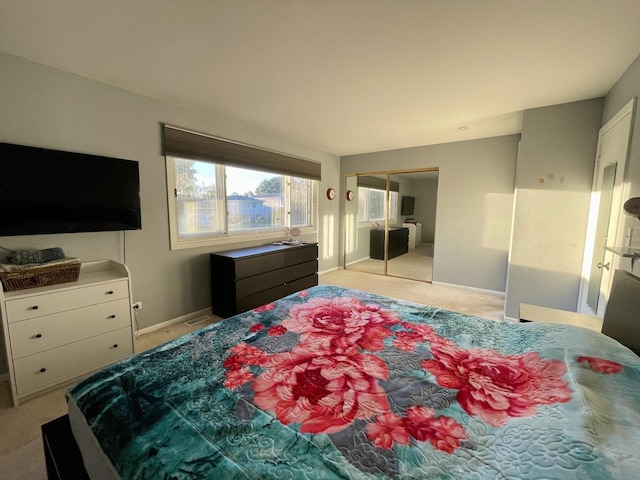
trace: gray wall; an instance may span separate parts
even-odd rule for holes
[[[399,169],[440,168],[437,199],[435,281],[498,291],[507,289],[507,268],[513,208],[519,135],[371,153],[339,158],[286,142],[229,119],[176,107],[18,58],[0,53],[0,141],[140,160],[143,230],[126,233],[95,233],[1,238],[2,245],[8,248],[42,248],[57,246],[85,261],[106,258],[123,259],[126,246],[126,261],[132,271],[134,298],[145,303],[138,317],[142,328],[210,306],[210,283],[207,253],[214,248],[169,251],[164,159],[160,151],[160,122],[166,122],[322,162],[323,179],[319,191],[319,213],[320,271],[331,269],[342,260],[340,228],[344,204],[344,174]],[[606,123],[626,102],[640,94],[640,56],[628,69],[604,100],[604,115],[596,123],[598,100],[526,111],[523,133],[523,147],[518,174],[519,201],[515,209],[514,237],[519,237],[511,259],[514,266],[529,255],[547,263],[542,254],[549,247],[557,257],[576,246],[570,260],[560,258],[565,272],[548,271],[564,290],[562,297],[546,288],[546,280],[519,265],[510,273],[507,316],[518,315],[515,306],[533,292],[548,291],[537,303],[569,309],[577,303],[577,257],[581,257],[585,232],[578,238],[577,231],[586,227],[587,187],[590,191],[593,160],[597,131],[591,137],[584,132]],[[627,170],[631,196],[640,196],[640,122],[636,118]],[[634,228],[632,243],[640,248],[640,221],[628,218],[625,225]],[[327,200],[324,193],[329,186],[340,192],[334,201]],[[550,216],[530,213],[541,205]],[[526,238],[527,229],[536,235],[537,241]],[[580,146],[576,154],[572,134]],[[565,229],[564,219],[576,228]]]
[[[640,55],[629,67],[605,98],[602,125],[606,124],[618,111],[632,99],[640,96]],[[629,198],[640,197],[640,119],[638,111],[639,106],[636,102],[629,155],[626,168],[626,180],[629,185]],[[625,223],[622,227],[624,232],[628,228],[632,228],[631,246],[640,250],[640,221],[630,216],[625,216]],[[634,263],[633,273],[640,276],[640,260]]]
[[[576,311],[580,282],[597,139],[602,115],[603,98],[524,111],[523,125],[516,180],[516,193],[505,310],[506,317],[518,318],[520,302],[561,309]]]
[[[507,261],[511,224],[517,151],[520,134],[499,137],[341,157],[341,175],[377,171],[439,167],[435,237],[436,248],[433,275],[434,282],[455,284],[495,291],[504,291],[506,284]]]
[[[139,326],[143,328],[210,307],[210,277],[207,253],[217,248],[205,248],[169,251],[169,243],[165,164],[161,151],[161,121],[321,162],[323,179],[319,189],[319,213],[320,271],[338,266],[339,200],[329,201],[324,193],[328,187],[340,188],[339,157],[289,143],[229,119],[184,109],[9,55],[0,52],[0,141],[132,159],[140,161],[142,217],[143,230],[127,232],[126,237],[120,232],[7,237],[0,238],[0,244],[9,249],[62,247],[68,255],[87,261],[108,258],[122,261],[126,249],[126,262],[132,273],[134,300],[143,300],[143,307],[138,316]]]
[[[421,243],[433,244],[435,237],[438,185],[438,178],[432,178],[423,180],[416,182],[419,186],[416,195],[416,221],[420,223],[422,227]]]

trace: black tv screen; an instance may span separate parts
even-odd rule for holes
[[[0,142],[0,236],[128,230],[141,229],[141,217],[138,161],[129,160],[10,144]]]
[[[414,213],[415,197],[411,196],[404,196],[402,197],[401,208],[401,215],[413,215]]]

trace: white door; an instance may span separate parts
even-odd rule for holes
[[[618,227],[621,223],[623,201],[625,192],[624,177],[629,143],[631,122],[635,103],[635,99],[626,105],[600,130],[599,134],[588,227],[583,266],[583,271],[578,312],[594,314],[602,318],[606,309],[613,273],[619,265],[620,257],[605,247],[621,247],[623,239]]]

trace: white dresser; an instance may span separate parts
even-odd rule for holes
[[[420,223],[402,223],[402,227],[409,228],[409,239],[408,243],[409,245],[409,249],[415,248],[421,245],[422,227]]]
[[[126,265],[110,260],[82,263],[78,281],[9,292],[0,291],[0,306],[2,317],[4,347],[6,354],[14,405],[18,405],[20,401],[58,385],[78,378],[131,355],[134,348],[133,318],[130,275]]]

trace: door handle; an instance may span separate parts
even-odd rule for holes
[[[597,268],[600,269],[604,268],[609,271],[611,263],[609,262],[605,264],[604,264],[601,262],[600,261],[597,265]]]

